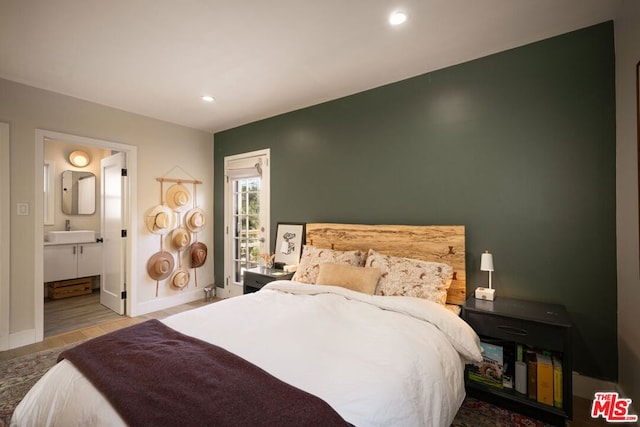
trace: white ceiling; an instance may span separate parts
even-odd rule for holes
[[[189,127],[215,132],[337,98],[612,19],[618,7],[618,0],[211,0],[0,0],[0,77]],[[387,16],[396,8],[406,11],[409,20],[401,27],[390,27]],[[200,97],[205,94],[215,96],[215,103],[204,103]]]

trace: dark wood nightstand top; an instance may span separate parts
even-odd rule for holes
[[[257,274],[270,277],[276,280],[284,279],[285,280],[293,276],[294,273],[284,272],[286,271],[277,269],[264,267],[258,267],[246,270],[246,272],[251,272],[249,273]]]
[[[263,267],[256,267],[258,268],[249,269],[245,271],[243,283],[243,293],[248,293],[255,292],[259,290],[268,283],[277,280],[290,280],[294,274],[293,272],[287,272],[280,270]]]
[[[471,312],[484,313],[538,322],[561,326],[571,327],[572,324],[569,315],[564,306],[555,304],[523,300],[498,297],[493,301],[482,300],[471,297],[466,302],[462,309]]]

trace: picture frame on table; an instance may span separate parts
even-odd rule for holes
[[[303,246],[305,243],[306,223],[302,223],[278,222],[276,232],[274,252],[275,256],[274,261],[276,267],[287,265],[295,265],[299,264]]]

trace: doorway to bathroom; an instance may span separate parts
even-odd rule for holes
[[[117,143],[55,132],[37,130],[36,144],[41,146],[43,170],[43,215],[41,224],[43,247],[43,271],[42,280],[36,279],[36,316],[40,315],[40,321],[36,320],[36,334],[40,326],[43,337],[118,319],[127,312],[127,284],[130,280],[131,239],[127,237],[127,228],[131,221],[131,177],[136,175],[133,169],[136,147]],[[51,281],[57,277],[46,270],[51,264],[50,251],[59,249],[67,253],[77,271],[61,273],[65,280]],[[57,234],[66,237],[82,230],[96,233],[93,242],[61,244],[57,245],[45,241],[46,237]],[[74,164],[71,154],[79,151],[87,155],[84,163]],[[54,261],[54,271],[63,263]]]

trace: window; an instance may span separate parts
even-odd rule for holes
[[[232,180],[233,192],[233,224],[232,245],[234,268],[234,282],[242,282],[244,270],[258,266],[261,251],[260,196],[261,178],[259,177],[238,178]]]
[[[241,295],[244,271],[259,266],[260,254],[270,252],[269,239],[269,179],[270,175],[269,162],[269,149],[225,158],[225,296]]]

